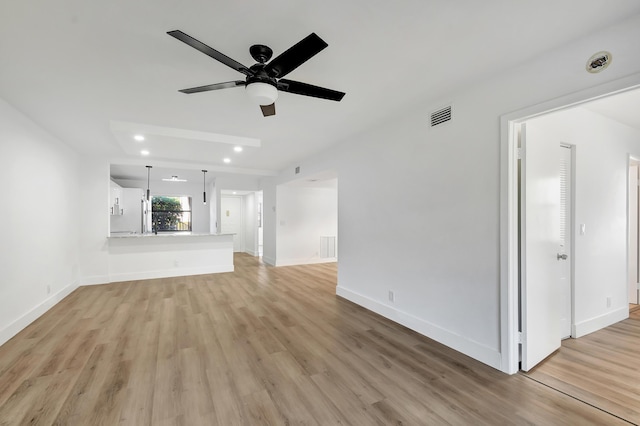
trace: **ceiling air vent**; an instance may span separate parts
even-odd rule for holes
[[[448,107],[443,108],[431,113],[431,127],[434,127],[438,125],[444,124],[452,119],[452,110],[451,106],[446,106]]]

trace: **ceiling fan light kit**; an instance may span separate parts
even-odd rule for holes
[[[171,36],[245,75],[246,79],[213,84],[180,90],[181,93],[190,94],[235,87],[244,86],[248,95],[261,109],[264,117],[275,115],[275,102],[279,91],[336,101],[340,101],[346,93],[282,78],[328,46],[320,37],[313,33],[270,61],[273,51],[268,46],[260,45],[254,45],[250,47],[250,55],[258,62],[250,67],[247,67],[179,30],[174,30],[167,33]]]
[[[253,102],[257,105],[261,106],[265,106],[273,104],[276,100],[278,96],[277,88],[273,85],[267,83],[261,82],[252,82],[254,83],[247,84],[245,89],[247,93]]]

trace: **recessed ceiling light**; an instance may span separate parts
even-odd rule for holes
[[[145,140],[145,137],[144,136],[140,134],[136,134],[134,137],[135,140],[141,142]]]
[[[224,163],[230,163],[231,161],[231,159],[229,158],[225,158],[223,159]]]
[[[235,191],[233,191],[232,194],[235,195],[238,193]]]
[[[150,154],[151,153],[147,150],[141,150],[140,153],[141,155],[146,156]]]
[[[240,146],[235,146],[234,149],[235,152],[242,152],[243,150],[244,149]]]

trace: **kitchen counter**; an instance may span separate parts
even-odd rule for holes
[[[111,282],[126,281],[192,275],[208,274],[234,271],[233,256],[233,234],[187,233],[174,233],[145,234],[129,233],[115,233],[108,238],[109,266],[109,278]]]
[[[135,238],[158,237],[198,237],[221,236],[232,236],[235,234],[221,234],[203,233],[181,232],[177,232],[173,233],[169,232],[164,232],[156,234],[154,233],[145,233],[145,234],[130,232],[114,232],[107,238]]]

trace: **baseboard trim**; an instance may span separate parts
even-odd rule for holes
[[[46,299],[27,312],[0,331],[0,345],[5,343],[41,316],[66,297],[78,287],[78,282],[73,283],[68,285],[61,290]]]
[[[350,301],[421,334],[488,365],[496,369],[500,370],[502,361],[501,355],[499,351],[487,347],[477,342],[451,332],[436,325],[423,320],[412,315],[353,291],[338,285],[336,289],[336,294]]]
[[[82,277],[80,280],[80,286],[84,286],[106,284],[110,283],[108,275],[96,275],[94,276]]]
[[[586,335],[604,328],[623,320],[629,317],[629,312],[628,305],[615,310],[593,318],[574,324],[572,336],[576,338],[582,337]]]
[[[118,282],[140,280],[185,276],[211,274],[229,272],[234,272],[234,264],[228,265],[219,265],[211,267],[187,268],[179,268],[167,270],[148,271],[132,273],[111,274],[109,277],[109,282]]]
[[[272,266],[276,266],[275,263],[275,259],[273,259],[269,257],[264,256],[264,254],[263,253],[262,260],[263,262],[267,264]]]
[[[313,258],[311,259],[293,259],[277,260],[275,266],[290,266],[305,265],[314,264],[329,263],[333,263],[337,262],[337,258]]]

